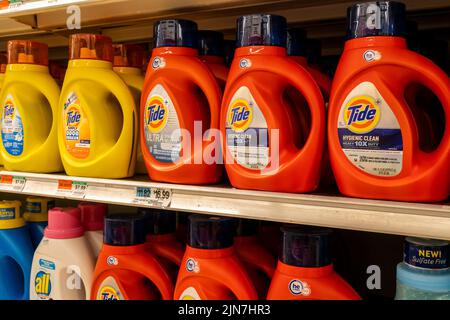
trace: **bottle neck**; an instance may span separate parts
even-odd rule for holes
[[[111,254],[124,255],[135,254],[143,252],[146,252],[147,248],[146,244],[141,244],[129,246],[115,246],[104,244],[103,243],[102,251],[104,251],[108,253],[106,254]]]
[[[232,247],[221,249],[201,249],[190,247],[188,244],[186,247],[186,256],[202,259],[216,259],[228,257],[234,255],[234,247]]]
[[[192,56],[198,56],[198,50],[193,48],[185,47],[160,47],[158,48],[154,48],[152,51],[152,56],[163,55],[173,55]]]
[[[97,68],[108,69],[112,69],[112,63],[108,61],[89,59],[77,59],[73,60],[70,60],[68,64],[68,68]]]
[[[142,71],[140,68],[130,67],[113,67],[113,69],[116,73],[120,74],[131,75],[135,75],[137,76],[142,75]]]
[[[234,245],[237,246],[241,245],[254,244],[258,243],[259,238],[258,237],[257,235],[242,235],[240,236],[235,236],[234,239]]]
[[[282,273],[291,276],[295,277],[312,278],[318,278],[327,276],[334,273],[333,265],[331,264],[321,267],[300,267],[288,265],[278,260],[277,270]]]
[[[8,64],[6,70],[8,72],[15,72],[19,71],[20,72],[24,71],[29,72],[29,71],[34,72],[40,72],[49,73],[49,70],[47,66],[32,64]]]
[[[170,233],[168,234],[161,234],[157,235],[151,234],[147,234],[146,239],[147,242],[155,243],[159,243],[172,242],[176,241],[175,235],[174,233]]]
[[[224,58],[220,56],[207,55],[203,55],[199,57],[203,62],[207,63],[216,64],[225,64],[225,60]]]
[[[282,47],[272,46],[248,46],[246,47],[241,47],[236,49],[235,53],[235,57],[253,55],[260,55],[281,56],[286,56],[287,54],[286,48]]]
[[[351,39],[346,41],[344,50],[358,49],[362,48],[377,47],[394,47],[403,49],[407,49],[407,44],[405,39],[401,37],[385,36],[375,36],[373,37],[367,37]]]

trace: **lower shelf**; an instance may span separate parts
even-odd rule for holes
[[[19,172],[1,171],[0,192],[13,193],[107,203],[121,205],[160,208],[170,210],[246,218],[279,222],[323,226],[345,229],[450,240],[450,204],[426,204],[358,199],[326,194],[296,194],[241,190],[222,185],[208,186],[196,186],[150,182],[146,176],[137,176],[131,179],[119,179],[115,180],[66,176],[61,174],[38,174]]]

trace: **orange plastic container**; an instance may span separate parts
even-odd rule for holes
[[[450,81],[446,74],[429,60],[407,49],[404,37],[405,7],[402,3],[381,1],[376,3],[366,3],[352,6],[349,12],[349,35],[351,39],[347,41],[336,73],[330,98],[328,134],[331,163],[339,189],[343,194],[356,197],[406,201],[419,201],[428,202],[444,200],[449,196],[450,166],[450,97]],[[417,111],[413,104],[407,103],[407,92],[411,85],[420,84],[429,89],[442,103],[442,119],[447,124],[440,143],[432,150],[426,150],[420,145],[423,115],[432,106],[428,105]],[[373,21],[371,14],[365,14],[369,9],[381,11],[380,23],[372,28],[368,28]]]
[[[282,248],[277,267],[272,280],[267,297],[268,300],[360,300],[361,298],[351,286],[334,271],[331,259],[330,237],[331,231],[327,229],[308,227],[289,226],[282,228],[283,236]]]
[[[94,274],[94,281],[92,287],[91,300],[170,300],[173,296],[173,284],[169,274],[153,254],[149,253],[145,237],[145,218],[129,215],[113,215],[105,219],[104,244],[99,255]]]
[[[258,296],[250,277],[247,272],[244,266],[238,258],[233,247],[233,239],[235,224],[233,220],[228,218],[212,217],[200,215],[193,215],[189,217],[189,240],[179,273],[175,290],[174,300],[256,300]]]
[[[225,165],[231,184],[237,188],[287,192],[308,192],[317,188],[320,176],[325,127],[325,111],[323,99],[320,90],[313,77],[302,67],[286,56],[286,21],[283,17],[271,15],[251,15],[238,18],[237,29],[238,47],[231,67],[222,104],[221,119],[221,130],[223,137],[223,148],[225,156]],[[284,97],[288,88],[292,88],[305,98],[311,114],[311,130],[303,147],[296,145],[296,127],[302,125],[295,115],[299,106]]]
[[[257,221],[245,219],[239,219],[235,238],[234,239],[234,245],[239,259],[243,262],[258,293],[259,299],[265,299],[273,275],[275,270],[276,262],[275,258],[261,243],[258,237],[258,229],[259,225]]]
[[[144,158],[149,175],[152,180],[176,183],[193,184],[206,184],[218,182],[221,178],[223,169],[220,148],[220,138],[218,133],[221,96],[221,92],[213,74],[210,70],[198,57],[197,44],[197,26],[194,22],[185,20],[164,20],[156,23],[154,27],[155,42],[150,64],[147,71],[141,101],[141,145]],[[207,131],[214,128],[216,132]]]
[[[175,285],[179,270],[185,251],[185,246],[176,239],[176,214],[172,212],[168,212],[163,210],[159,210],[146,208],[141,208],[137,211],[146,218],[146,241],[149,251],[156,256],[165,269],[170,275],[174,285]]]
[[[224,91],[229,71],[229,69],[225,63],[224,52],[224,44],[223,33],[215,31],[204,30],[199,32],[199,52],[200,58],[211,70],[216,78],[221,89]]]

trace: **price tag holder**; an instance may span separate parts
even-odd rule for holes
[[[85,198],[88,187],[88,183],[86,182],[75,181],[67,180],[58,180],[58,182],[57,195],[64,196],[73,197],[83,199]]]
[[[20,192],[23,190],[26,184],[26,177],[21,176],[1,175],[0,184],[0,189],[2,190]]]
[[[152,206],[165,208],[169,207],[172,199],[172,189],[162,188],[138,187],[136,188],[135,196],[132,203],[139,204],[143,204]]]

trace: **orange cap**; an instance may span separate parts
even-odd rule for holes
[[[7,60],[7,56],[6,53],[2,52],[1,54],[0,52],[0,73],[5,73],[6,71]]]
[[[81,59],[86,59],[101,60],[105,61],[112,62],[113,58],[112,49],[112,39],[106,36],[93,34],[75,34],[70,36],[69,58],[70,60]]]
[[[113,63],[114,67],[127,67],[142,68],[144,61],[144,49],[141,45],[123,44],[113,44],[114,54],[114,59]]]
[[[48,47],[46,44],[34,41],[26,40],[12,40],[8,42],[7,48],[8,52],[8,64],[34,64],[46,66],[48,65]]]

